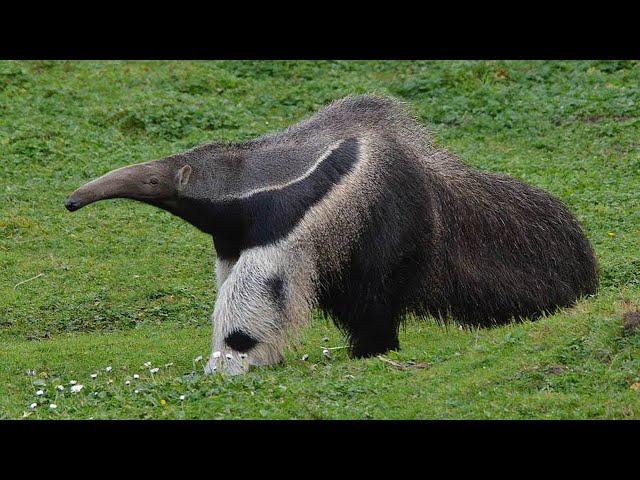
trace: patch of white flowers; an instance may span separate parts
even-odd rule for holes
[[[107,366],[105,369],[105,370],[107,373],[112,371],[112,366]]]
[[[159,370],[160,369],[156,367],[151,369],[150,368],[150,373],[153,374],[157,373]]]

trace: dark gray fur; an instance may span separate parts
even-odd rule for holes
[[[361,96],[343,98],[285,131],[238,144],[210,144],[165,159],[114,172],[76,191],[66,203],[73,210],[102,198],[125,197],[144,201],[173,212],[213,236],[220,261],[228,262],[223,274],[219,271],[221,285],[244,254],[268,247],[283,249],[278,261],[295,252],[307,261],[309,286],[303,287],[293,259],[288,270],[279,265],[276,280],[271,273],[262,285],[256,285],[255,298],[275,305],[285,324],[293,293],[301,293],[308,305],[329,311],[348,336],[354,356],[367,356],[398,348],[398,327],[402,315],[409,312],[454,318],[466,324],[487,325],[538,315],[571,305],[582,296],[594,293],[599,285],[595,255],[577,220],[555,196],[507,176],[482,172],[464,165],[453,155],[432,145],[426,133],[400,102],[389,98]],[[157,197],[125,186],[153,174],[161,179]],[[249,326],[258,319],[233,320],[243,324],[242,334],[233,334],[248,345]],[[303,180],[298,180],[325,154],[327,158]]]

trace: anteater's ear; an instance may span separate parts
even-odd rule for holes
[[[177,175],[177,187],[179,191],[184,189],[187,184],[189,180],[192,169],[189,164],[185,164],[179,171]]]

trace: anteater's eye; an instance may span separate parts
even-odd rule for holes
[[[149,182],[154,185],[158,184],[159,182],[158,178],[154,177],[151,177]]]

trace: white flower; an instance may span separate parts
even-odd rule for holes
[[[330,351],[328,349],[324,348],[322,352],[323,356],[327,358],[330,358]]]
[[[212,357],[215,358],[219,358],[221,356],[221,352],[220,351],[216,351],[212,353]]]
[[[231,360],[233,358],[231,353],[228,353],[224,356],[229,360]]]
[[[105,369],[106,372],[111,372],[112,368],[111,366],[107,366]]]
[[[133,377],[134,379],[138,379],[140,378],[139,374],[134,374]]]
[[[203,359],[202,355],[198,356],[194,359],[194,362],[199,362],[203,360]]]
[[[93,379],[97,378],[98,374],[96,373],[94,373],[89,376]]]
[[[26,372],[27,376],[34,376],[36,375],[36,371],[31,369],[28,369]]]
[[[181,401],[185,400],[186,396],[184,395],[180,395],[179,398]]]
[[[42,390],[38,390],[36,393],[37,396],[41,396],[44,395],[44,391]]]
[[[139,393],[139,390],[135,389],[134,392],[134,393],[138,394],[136,393]]]
[[[59,391],[64,391],[64,387],[65,388],[63,385],[59,385],[55,388]]]
[[[143,366],[148,368],[149,367],[151,366],[151,362],[145,362],[143,365]]]
[[[308,354],[304,354],[301,359],[303,361],[304,361],[308,360],[309,356]]]
[[[174,365],[172,362],[170,363],[168,363],[164,365],[164,368],[168,368]]]
[[[83,385],[81,384],[74,384],[70,389],[72,393],[76,393],[80,392],[83,388]]]
[[[31,404],[29,408],[33,410],[34,409],[37,407],[37,402],[36,404],[35,402]]]
[[[49,405],[49,408],[52,409],[56,409],[57,407],[57,405],[53,403]]]
[[[151,369],[150,368],[150,373],[153,374],[158,372],[159,370],[160,369],[156,367]]]
[[[77,381],[73,380],[72,380],[68,383],[71,385],[76,385],[77,383]]]
[[[131,382],[128,380],[126,382],[125,380],[125,385],[130,385]]]

